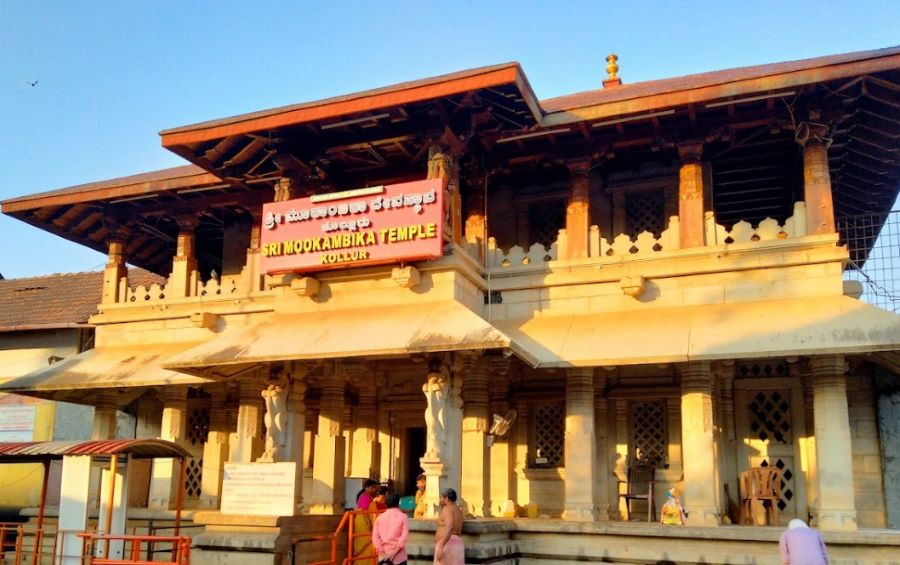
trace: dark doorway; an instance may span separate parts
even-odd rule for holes
[[[416,490],[416,478],[422,471],[420,463],[420,458],[424,455],[426,448],[426,428],[422,427],[412,427],[407,429],[405,446],[406,444],[405,461],[404,494],[414,494]]]

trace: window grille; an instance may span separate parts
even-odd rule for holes
[[[629,235],[633,238],[645,231],[653,233],[658,239],[665,228],[665,201],[663,189],[637,191],[625,194],[625,208]]]
[[[640,402],[632,404],[632,438],[631,451],[632,461],[657,467],[665,466],[667,454],[666,411],[664,402]]]
[[[789,372],[787,363],[780,361],[774,361],[770,362],[750,363],[739,364],[738,371],[739,376],[751,378],[756,377],[779,377],[788,376]]]
[[[537,242],[549,249],[551,245],[557,241],[559,230],[565,227],[565,202],[562,198],[531,203],[528,207],[529,232],[531,243]]]
[[[200,497],[202,489],[202,470],[203,462],[202,458],[189,458],[186,465],[184,491],[186,499],[191,500],[196,500]]]
[[[759,391],[751,400],[749,404],[750,428],[751,434],[762,441],[772,441],[782,444],[792,444],[791,413],[790,403],[785,393],[777,391]]]
[[[534,449],[533,453],[536,466],[559,467],[563,465],[564,459],[565,411],[562,404],[546,404],[537,408],[534,413]],[[537,458],[541,459],[539,464]]]
[[[787,461],[781,458],[775,458],[774,464],[780,473],[780,478],[781,496],[777,504],[780,510],[783,511],[788,507],[794,496],[794,482],[793,480],[794,474]],[[759,466],[763,467],[767,467],[773,464],[768,458],[762,460]]]
[[[194,407],[190,409],[188,416],[187,435],[188,442],[193,446],[202,446],[207,441],[210,422],[210,407]]]

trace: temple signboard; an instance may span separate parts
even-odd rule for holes
[[[264,204],[261,240],[262,267],[265,273],[307,272],[347,267],[354,267],[438,258],[442,255],[444,214],[442,179],[431,179],[419,181],[366,188]]]

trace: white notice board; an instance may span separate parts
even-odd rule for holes
[[[281,462],[279,463],[225,463],[224,470],[221,505],[221,514],[244,515],[277,516],[294,515],[296,468],[296,462]]]
[[[36,407],[33,405],[12,405],[0,404],[0,442],[26,442],[33,441],[34,434]]]

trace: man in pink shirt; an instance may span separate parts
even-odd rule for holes
[[[787,530],[781,534],[779,545],[780,545],[781,561],[783,565],[827,565],[828,557],[824,542],[819,532],[809,528],[805,522],[799,519],[792,519]]]
[[[400,496],[392,492],[386,497],[387,510],[377,517],[373,526],[372,537],[373,544],[378,556],[379,564],[387,560],[395,565],[406,565],[408,559],[406,549],[408,537],[408,516],[399,509]]]

